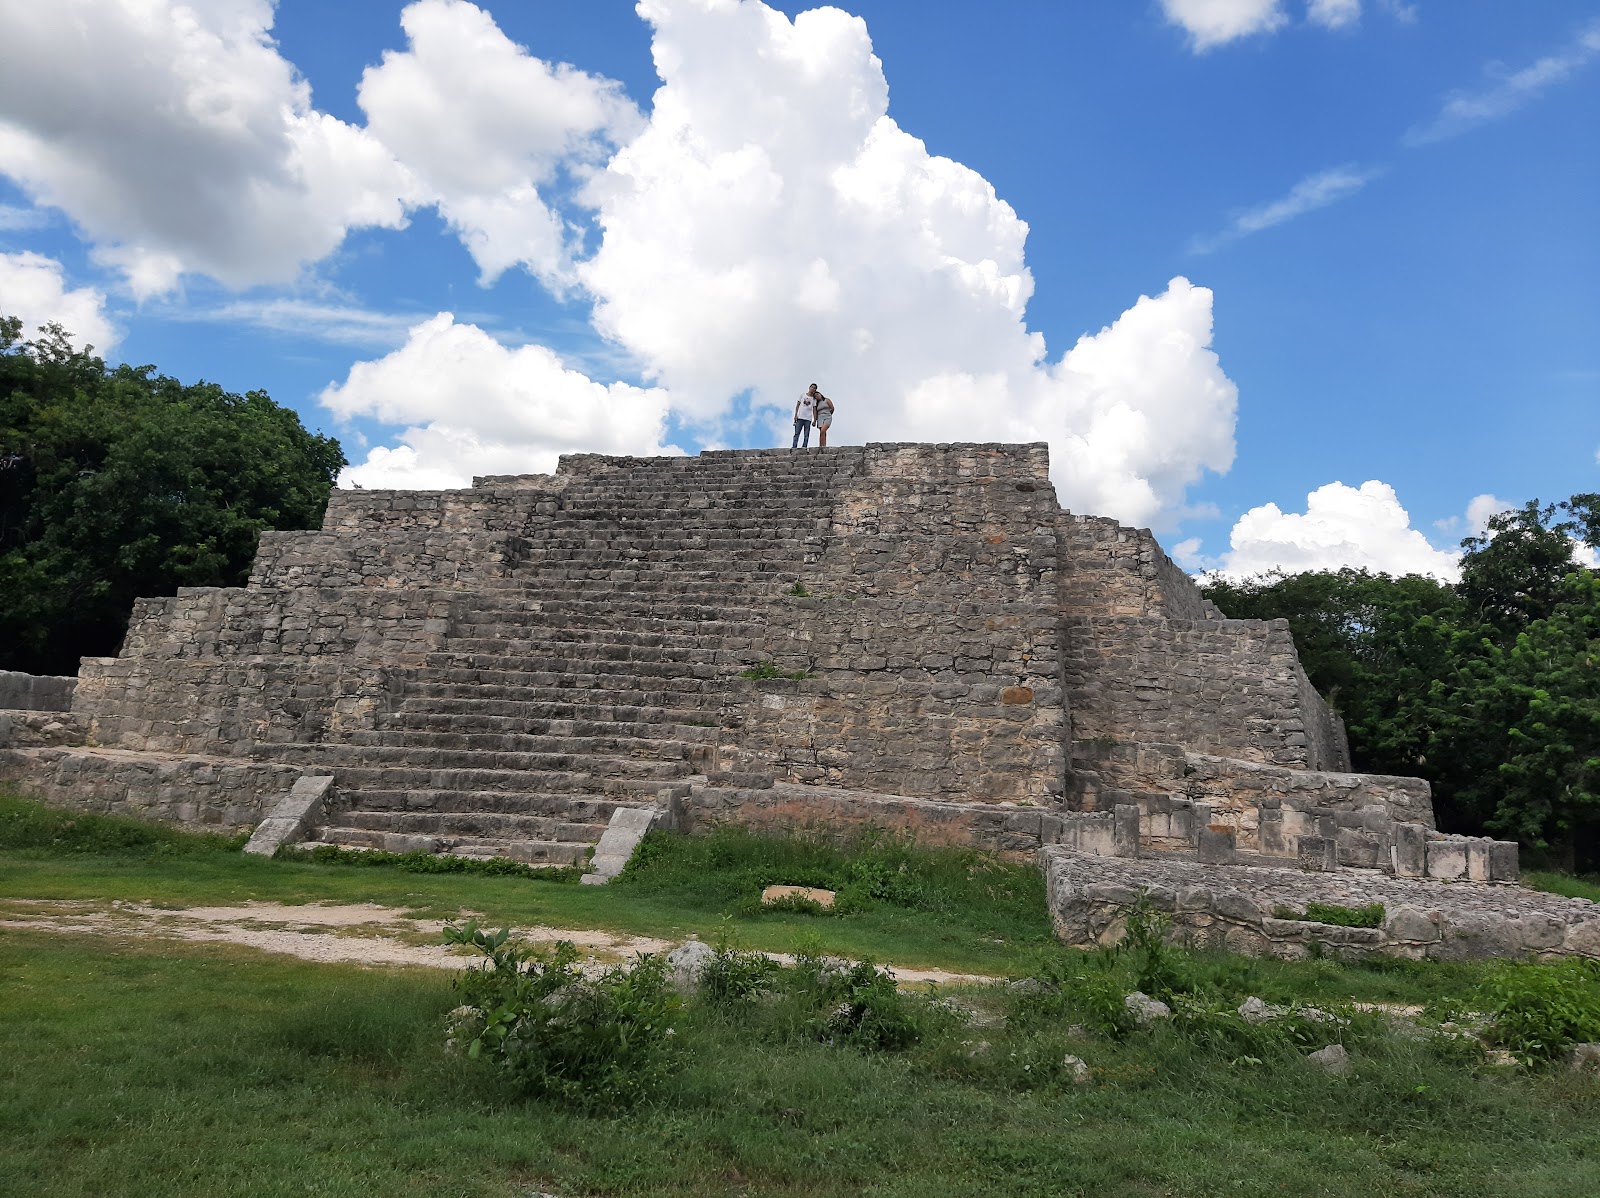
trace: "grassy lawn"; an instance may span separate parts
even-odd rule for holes
[[[702,840],[657,836],[627,876],[605,889],[524,877],[413,873],[398,867],[245,859],[234,845],[124,821],[76,817],[0,796],[0,898],[119,899],[176,905],[271,901],[386,902],[435,918],[480,911],[487,925],[539,923],[672,936],[730,937],[742,947],[840,952],[911,964],[1066,980],[1043,997],[987,987],[955,992],[956,1000],[990,1017],[970,1024],[924,997],[906,998],[921,1030],[911,1046],[873,1054],[804,1033],[781,1005],[685,1006],[668,1079],[643,1106],[598,1114],[519,1094],[487,1064],[443,1053],[443,1016],[462,1000],[447,974],[312,964],[232,947],[0,930],[0,1194],[57,1195],[589,1195],[1360,1195],[1572,1198],[1600,1192],[1600,1079],[1554,1066],[1533,1070],[1490,1068],[1475,1046],[1395,1031],[1384,1018],[1346,1011],[1347,1025],[1258,1034],[1230,1014],[1245,993],[1273,1001],[1467,1003],[1487,974],[1484,967],[1402,963],[1276,962],[1174,952],[1182,991],[1204,999],[1189,1018],[1141,1031],[1096,1021],[1095,993],[1112,995],[1113,1015],[1142,967],[1133,954],[1081,954],[1050,944],[1036,871],[963,853],[921,853],[882,842],[847,852],[731,834]],[[836,888],[847,914],[761,913],[751,900],[771,880]],[[1331,1037],[1347,1045],[1355,1069],[1341,1078],[1308,1065],[1304,1052]],[[1074,1084],[1061,1062],[1068,1052],[1088,1063],[1089,1080]]]
[[[654,1101],[621,1113],[592,1114],[514,1095],[486,1066],[441,1053],[441,1017],[458,999],[439,974],[314,965],[224,948],[161,947],[5,931],[0,948],[0,1193],[38,1195],[527,1195],[543,1189],[564,1195],[1482,1195],[1498,1198],[1592,1194],[1600,1172],[1600,1083],[1562,1070],[1528,1074],[1484,1070],[1419,1042],[1366,1032],[1352,1040],[1355,1073],[1331,1078],[1286,1050],[1240,1060],[1233,1050],[1166,1033],[1070,1040],[1058,1026],[949,1030],[904,1053],[873,1054],[775,1034],[766,1026],[692,1008],[682,1018],[678,1069]],[[1088,1084],[1033,1083],[1067,1049],[1096,1071]]]

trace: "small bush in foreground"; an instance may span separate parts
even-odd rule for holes
[[[578,967],[577,949],[568,941],[544,951],[510,943],[508,929],[489,934],[470,921],[462,927],[446,926],[444,942],[472,946],[488,957],[488,964],[467,971],[455,982],[467,1002],[453,1014],[450,1042],[472,1059],[488,1058],[528,1094],[554,1098],[589,1109],[628,1106],[656,1088],[668,1075],[679,1000],[669,987],[662,958],[642,954],[627,967],[613,967],[588,977]]]
[[[1600,963],[1584,959],[1571,958],[1552,964],[1501,964],[1494,968],[1477,989],[1472,1000],[1488,1018],[1486,1038],[1528,1064],[1554,1059],[1577,1042],[1600,1041]]]

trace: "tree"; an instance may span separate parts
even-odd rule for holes
[[[0,667],[39,673],[74,673],[80,656],[115,653],[135,597],[172,594],[180,586],[239,585],[246,579],[261,530],[317,527],[336,474],[347,462],[336,440],[307,432],[294,413],[275,404],[265,392],[230,393],[211,383],[184,384],[145,366],[108,366],[88,350],[77,350],[60,326],[46,326],[35,341],[22,341],[20,321],[0,318]]]
[[[1591,545],[1600,545],[1600,495],[1578,495],[1558,504],[1542,505],[1536,500],[1490,517],[1485,533],[1462,541],[1461,579],[1456,590],[1468,607],[1505,634],[1512,635],[1532,621],[1547,618],[1559,603],[1564,579],[1578,568],[1573,552],[1576,542],[1586,538]]]

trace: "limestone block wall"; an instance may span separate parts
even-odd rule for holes
[[[1086,740],[1174,743],[1191,750],[1304,769],[1328,769],[1344,763],[1326,708],[1304,677],[1286,621],[1173,620],[1145,617],[1101,617],[1066,616],[1064,671],[1075,737]]]
[[[76,681],[75,677],[40,676],[10,671],[0,671],[0,710],[70,711]]]
[[[1065,711],[1053,634],[1035,629],[1030,613],[988,604],[945,605],[929,600],[803,598],[774,604],[775,623],[767,636],[771,662],[784,672],[809,673],[812,678],[747,682],[731,696],[738,707],[729,720],[738,730],[738,768],[768,771],[788,780],[897,794],[978,802],[1036,802],[1060,805],[1066,788]]]
[[[1543,959],[1572,954],[1600,959],[1600,904],[1510,886],[1453,884],[1433,879],[1388,877],[1365,871],[1307,873],[1294,869],[1207,865],[1174,859],[1089,856],[1053,845],[1041,850],[1049,907],[1057,935],[1072,946],[1091,947],[1115,943],[1124,936],[1127,913],[1141,897],[1170,918],[1174,940],[1250,954],[1299,959],[1317,953],[1349,959],[1378,956],[1456,960],[1513,957]],[[1349,928],[1280,917],[1279,912],[1303,914],[1309,901],[1356,907],[1381,902],[1386,918],[1379,928]]]
[[[368,727],[394,691],[392,677],[439,645],[449,627],[450,594],[421,591],[400,593],[357,589],[296,589],[184,588],[176,597],[138,600],[120,658],[84,658],[73,707],[99,744],[171,752],[246,753],[255,742],[325,739],[342,728]]]
[[[1062,610],[1069,615],[1108,617],[1131,616],[1160,616],[1181,620],[1222,619],[1219,610],[1201,595],[1194,581],[1171,561],[1149,530],[1127,528],[1113,519],[1062,513],[1056,525],[1060,543]]]
[[[764,651],[778,669],[812,677],[748,684],[727,718],[736,733],[729,746],[730,765],[792,781],[935,799],[1061,805],[1065,798],[1067,719],[1056,611],[1056,502],[1043,446],[890,446],[867,446],[860,474],[838,487],[826,546],[804,580],[812,596],[774,599]]]
[[[297,767],[208,757],[169,757],[164,755],[70,748],[0,749],[0,782],[11,783],[24,793],[55,805],[91,812],[161,820],[204,831],[235,833],[252,827],[262,819],[302,775]]]

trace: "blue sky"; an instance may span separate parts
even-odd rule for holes
[[[835,440],[1048,440],[1065,503],[1154,528],[1191,569],[1358,565],[1449,574],[1454,543],[1500,505],[1600,488],[1600,4],[1448,0],[1153,0],[1149,3],[869,1],[830,10],[752,0],[520,3],[210,0],[182,5],[0,0],[0,307],[33,320],[60,319],[117,358],[270,394],[346,444],[352,484],[457,485],[475,473],[550,470],[559,451],[656,452],[779,442],[795,394],[814,378],[840,402]]]

